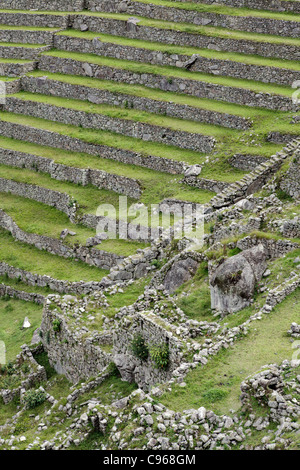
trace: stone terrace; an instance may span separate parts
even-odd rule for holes
[[[130,1],[78,0],[71,3],[64,0],[2,0],[0,14],[0,77],[6,88],[6,100],[0,107],[0,146],[1,238],[12,236],[18,243],[48,252],[49,260],[76,258],[86,270],[86,279],[61,279],[60,273],[45,266],[44,275],[62,282],[99,282],[111,269],[113,278],[123,260],[154,240],[141,235],[134,240],[100,240],[95,237],[95,228],[99,220],[111,223],[110,216],[96,217],[98,204],[117,204],[119,195],[126,195],[132,202],[145,204],[175,201],[181,207],[197,203],[210,205],[210,211],[231,203],[230,197],[249,181],[245,194],[258,189],[282,165],[281,153],[274,157],[283,144],[299,136],[297,120],[291,119],[298,110],[297,103],[292,99],[293,83],[299,79],[300,29],[299,7],[297,2],[256,0],[224,0],[217,5],[209,0],[191,2],[135,0]],[[11,277],[23,266],[17,255],[10,264],[3,254],[2,263],[7,264]],[[41,275],[36,254],[24,279]],[[47,216],[47,229],[41,222],[29,223],[38,207]],[[138,222],[123,223],[117,212],[117,227],[124,226],[130,233],[141,228]],[[131,271],[127,276],[135,278],[146,275],[150,268]]]

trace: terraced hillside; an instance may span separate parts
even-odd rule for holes
[[[299,429],[297,396],[291,406],[288,395],[282,400],[293,410],[275,414],[276,405],[260,410],[260,401],[246,379],[267,364],[291,359],[293,351],[285,333],[299,318],[299,174],[300,2],[293,0],[196,0],[192,1],[162,0],[2,0],[0,8],[0,78],[7,96],[0,95],[0,339],[5,343],[7,360],[14,361],[24,343],[37,345],[23,348],[15,366],[0,372],[0,448],[27,448],[192,449],[209,448],[295,448],[298,444],[291,432]],[[186,239],[173,238],[179,212],[194,209],[198,205],[204,206],[205,232],[203,248],[192,250]],[[47,390],[33,420],[20,384],[29,373],[28,390],[42,385]],[[284,378],[277,388],[282,397],[283,381],[297,391],[294,364],[282,363],[273,374]],[[99,234],[99,225],[120,229],[116,239]],[[119,196],[127,196],[131,212],[127,215],[119,204]],[[118,409],[118,422],[112,422],[110,407]],[[146,224],[149,216],[156,216],[152,232]],[[226,267],[237,256],[235,272]],[[243,380],[242,406],[237,397]],[[251,273],[242,274],[247,259]],[[166,217],[170,203],[176,213]],[[31,327],[22,327],[26,315]],[[25,373],[21,363],[30,364]]]

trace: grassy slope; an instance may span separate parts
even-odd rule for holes
[[[205,406],[219,413],[228,413],[230,409],[238,409],[240,405],[239,398],[241,381],[264,365],[271,363],[279,363],[286,359],[291,360],[293,352],[290,339],[286,334],[292,322],[299,322],[300,312],[300,288],[295,293],[291,295],[269,315],[265,315],[261,321],[252,323],[249,335],[240,340],[232,347],[220,353],[211,359],[206,366],[198,367],[188,374],[185,380],[187,387],[183,388],[175,386],[172,392],[162,397],[161,402],[173,409],[180,410]]]

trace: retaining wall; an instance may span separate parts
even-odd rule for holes
[[[206,122],[210,124],[219,125],[230,128],[239,129],[248,129],[252,123],[245,118],[227,113],[221,113],[177,103],[164,101],[116,92],[111,92],[107,90],[57,81],[47,77],[39,77],[27,76],[22,78],[22,90],[34,93],[42,93],[48,95],[74,99],[86,100],[96,104],[106,104],[120,107],[138,109],[144,111],[193,121]]]
[[[0,135],[16,139],[56,148],[88,154],[118,161],[123,163],[141,166],[155,170],[172,174],[182,174],[189,166],[187,163],[170,159],[137,153],[133,151],[129,151],[103,145],[92,144],[79,139],[60,134],[46,130],[5,121],[1,121],[0,130]]]
[[[72,167],[58,163],[53,160],[35,155],[25,153],[7,149],[0,147],[0,163],[9,166],[21,168],[33,169],[45,173],[50,174],[51,178],[61,181],[66,181],[84,186],[90,184],[98,188],[113,191],[119,194],[124,194],[135,199],[139,199],[142,193],[139,183],[134,179],[108,173],[101,170],[86,168],[80,168]]]
[[[272,83],[291,86],[293,82],[299,78],[299,71],[273,67],[248,64],[231,60],[225,60],[203,57],[200,52],[198,56],[185,55],[173,53],[166,53],[159,51],[145,49],[141,47],[126,46],[107,42],[103,42],[97,38],[90,40],[68,36],[59,35],[54,37],[54,45],[56,49],[73,52],[88,53],[95,54],[100,56],[116,58],[122,60],[131,60],[144,63],[149,63],[154,65],[171,66],[182,68],[188,68],[189,71],[196,72],[209,73],[215,75],[222,75],[242,79],[261,81],[267,83]]]
[[[73,28],[79,30],[88,30],[96,32],[137,39],[175,45],[188,46],[203,49],[210,49],[220,51],[243,53],[247,54],[258,55],[265,57],[275,57],[280,59],[283,57],[290,60],[297,60],[299,49],[298,47],[285,44],[277,44],[266,42],[242,39],[227,38],[210,36],[209,33],[199,34],[192,33],[176,30],[176,24],[172,25],[172,29],[141,25],[138,18],[126,20],[84,15],[76,15],[71,18]]]
[[[34,246],[40,250],[44,250],[52,254],[60,256],[65,258],[78,259],[90,265],[107,270],[116,265],[118,260],[119,261],[124,258],[113,253],[106,252],[102,250],[94,249],[89,247],[70,245],[64,243],[60,240],[45,236],[38,235],[34,233],[26,232],[19,228],[10,216],[0,209],[0,227],[10,232],[13,237],[18,241]]]
[[[147,73],[143,73],[133,72],[122,69],[114,68],[76,60],[56,57],[49,55],[43,55],[40,60],[39,65],[39,69],[53,73],[60,73],[72,75],[86,76],[103,80],[111,80],[120,83],[124,82],[130,84],[142,85],[151,88],[191,95],[196,97],[228,102],[236,104],[251,106],[284,111],[291,110],[297,110],[297,106],[293,104],[291,98],[273,94],[263,93],[258,93],[247,89],[220,85],[192,79],[185,79]]]
[[[13,97],[7,97],[5,105],[0,106],[6,111],[18,114],[22,114],[44,119],[48,119],[55,122],[61,122],[65,124],[74,125],[85,128],[97,129],[128,136],[146,141],[153,141],[182,148],[205,153],[211,152],[216,141],[211,137],[200,134],[178,131],[163,127],[134,121],[134,120],[114,118],[104,114],[95,114],[33,101],[27,100],[23,100]]]
[[[115,13],[123,13],[167,21],[190,23],[205,26],[209,26],[220,27],[250,32],[293,37],[298,37],[300,24],[296,21],[277,20],[266,18],[262,18],[251,16],[237,16],[214,13],[201,12],[193,10],[188,10],[177,8],[175,2],[173,7],[169,7],[157,4],[143,3],[128,0],[121,2],[118,0],[111,0],[108,2],[105,0],[88,0],[87,4],[88,8],[92,11]]]

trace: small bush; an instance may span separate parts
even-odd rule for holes
[[[41,390],[30,390],[25,393],[24,398],[24,402],[26,406],[26,408],[31,409],[35,408],[39,406],[44,403],[46,399],[46,395],[45,391]]]
[[[141,334],[137,334],[133,339],[131,345],[131,349],[134,355],[138,358],[143,361],[147,360],[149,353],[148,347],[147,346],[145,340]]]
[[[61,331],[61,321],[57,319],[55,319],[54,321],[53,319],[52,325],[54,332],[58,333],[59,332]]]
[[[169,348],[167,344],[161,344],[157,345],[151,345],[150,349],[149,350],[150,356],[152,360],[155,364],[155,367],[159,369],[167,369],[167,368],[169,364]]]
[[[109,363],[107,370],[110,375],[111,376],[116,377],[120,377],[120,373],[117,367],[114,362],[110,362],[112,363]]]

